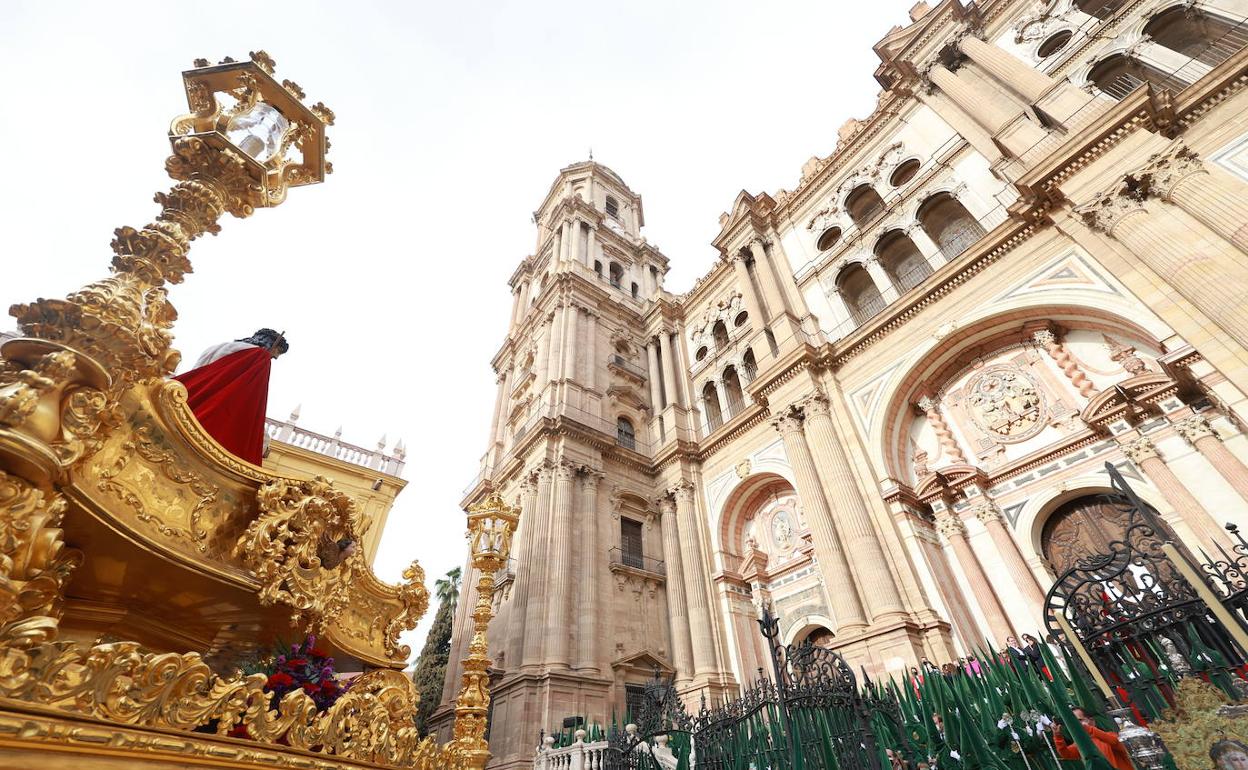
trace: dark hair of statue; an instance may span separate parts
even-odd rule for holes
[[[236,341],[252,344],[267,349],[275,349],[280,354],[284,354],[289,350],[289,345],[286,339],[283,335],[272,329],[266,328],[262,328],[249,337],[240,339]]]

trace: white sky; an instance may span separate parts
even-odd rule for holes
[[[382,578],[395,581],[410,559],[419,559],[431,581],[465,559],[461,491],[479,469],[496,393],[489,361],[503,339],[511,306],[506,279],[535,243],[531,216],[560,168],[593,154],[643,196],[647,237],[671,259],[666,287],[681,293],[712,264],[719,217],[742,188],[755,192],[794,187],[804,160],[831,152],[844,119],[868,115],[876,97],[874,43],[906,17],[911,0],[791,2],[366,2],[6,2],[0,5],[0,82],[5,102],[0,141],[5,151],[0,217],[6,235],[2,304],[61,295],[106,274],[114,228],[147,224],[158,212],[151,195],[172,185],[163,170],[168,122],[186,109],[180,74],[196,57],[245,59],[250,50],[265,49],[277,60],[277,78],[291,78],[338,114],[330,133],[335,172],[324,185],[293,190],[284,205],[241,221],[226,217],[221,235],[198,240],[191,254],[196,272],[170,293],[179,314],[176,344],[190,362],[207,346],[268,326],[287,331],[292,350],[275,365],[268,414],[281,419],[302,403],[301,426],[370,447],[383,435],[408,444],[407,486],[390,517],[376,567]],[[435,607],[407,641],[418,654]]]

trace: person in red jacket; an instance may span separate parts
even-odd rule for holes
[[[1071,710],[1088,734],[1097,750],[1105,757],[1116,770],[1134,770],[1129,755],[1119,739],[1117,733],[1099,729],[1083,709],[1077,707]],[[1059,756],[1064,759],[1078,760],[1082,758],[1076,745],[1062,734],[1060,724],[1054,723],[1054,743]]]
[[[260,465],[263,458],[265,416],[271,363],[290,348],[283,334],[264,327],[250,337],[217,345],[204,352],[193,369],[174,378],[186,387],[188,394],[187,403],[201,425],[221,446],[232,454],[255,465]]]

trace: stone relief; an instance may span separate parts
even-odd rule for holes
[[[973,377],[966,387],[968,411],[977,426],[995,440],[1008,443],[1025,440],[1039,432],[1045,425],[1045,405],[1037,384],[1028,373],[1010,366],[987,367]]]

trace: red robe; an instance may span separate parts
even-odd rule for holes
[[[272,354],[267,348],[249,346],[173,378],[185,385],[188,392],[188,404],[202,427],[224,448],[232,454],[255,465],[261,465],[263,455],[264,427]]]
[[[1084,727],[1097,750],[1105,757],[1116,770],[1134,770],[1129,754],[1119,740],[1117,734],[1094,727]],[[1060,733],[1054,733],[1054,743],[1058,754],[1062,759],[1077,760],[1082,758],[1078,748],[1074,743],[1069,741]]]

